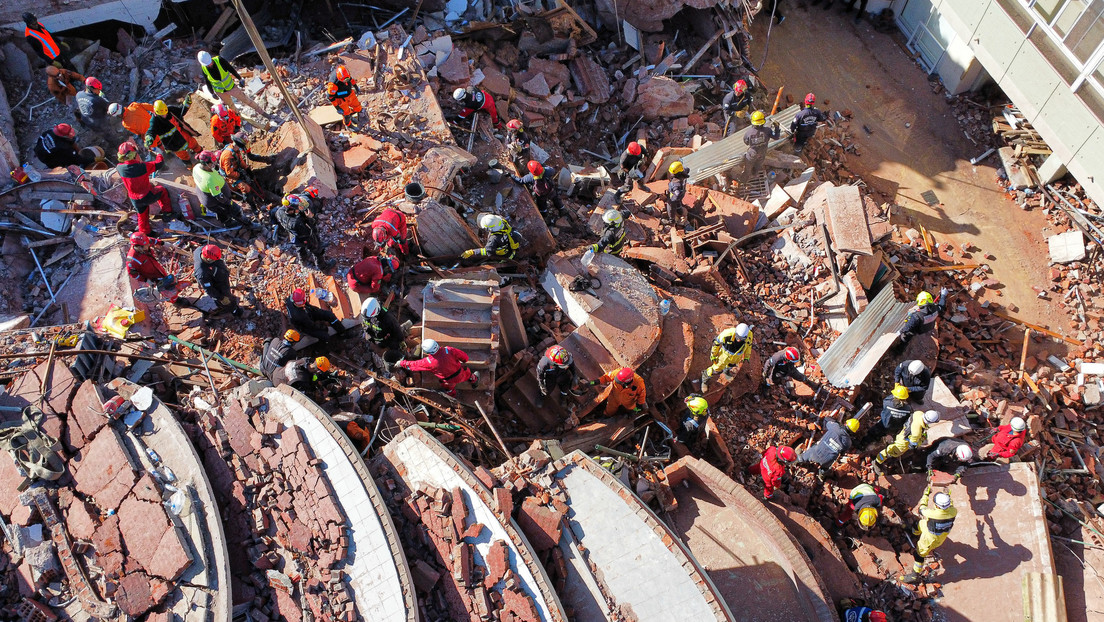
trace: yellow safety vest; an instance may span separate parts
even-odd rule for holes
[[[234,87],[234,80],[232,74],[224,68],[221,63],[221,57],[215,55],[212,65],[217,67],[220,72],[221,78],[216,78],[212,75],[208,66],[201,66],[204,73],[213,86],[216,93],[220,93],[228,91]]]

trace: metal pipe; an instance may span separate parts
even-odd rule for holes
[[[508,459],[513,459],[514,455],[509,450],[496,428],[491,421],[481,404],[476,399],[475,405],[495,437]]]
[[[30,243],[26,236],[21,236],[22,239],[28,250],[31,254],[37,268],[44,281],[51,298],[52,303],[56,298],[56,297],[48,278],[33,248],[29,246]]]
[[[52,298],[32,321],[30,326],[35,326],[45,313],[56,301],[56,297]],[[75,274],[76,273],[71,273],[59,287],[57,293],[60,293]]]

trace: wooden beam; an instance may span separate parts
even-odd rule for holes
[[[221,37],[222,33],[231,22],[231,20],[236,14],[233,7],[226,6],[210,30],[204,38],[205,42],[210,43]]]
[[[1032,330],[1066,342],[1079,347],[1083,346],[1083,342],[1067,337],[1038,325],[1032,324],[1013,317],[1001,311],[994,311],[993,314],[998,317],[1026,327]]]

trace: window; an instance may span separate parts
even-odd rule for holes
[[[1070,84],[1075,92],[1087,79],[1104,91],[1104,67],[1100,66],[1104,58],[1104,0],[1023,0],[1033,12],[1036,21],[1052,40],[1056,42],[1064,55],[1072,61],[1079,75]]]

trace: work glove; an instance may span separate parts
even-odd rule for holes
[[[597,386],[599,383],[599,381],[597,380],[593,380],[586,383],[586,386]]]
[[[147,148],[152,147],[153,143],[154,142],[152,137],[146,136],[144,139],[144,144]]]
[[[684,420],[682,424],[685,429],[690,432],[694,432],[699,428],[699,424],[696,419],[689,417]]]
[[[635,415],[641,413],[643,409],[639,406],[637,406],[630,412]]]
[[[290,235],[290,241],[293,245],[297,245],[299,244],[298,235],[293,233],[291,234]]]
[[[173,275],[167,275],[159,279],[157,283],[159,288],[163,289],[168,290],[173,288],[175,283],[175,279]]]
[[[917,443],[913,442],[910,441],[908,445],[909,447],[909,449],[915,449],[918,447]]]
[[[776,131],[778,131],[780,128],[779,124],[776,122],[772,122],[772,129]]]
[[[931,478],[933,475],[934,474],[933,469],[929,468],[927,470],[927,474],[928,478]]]
[[[459,256],[463,259],[467,259],[470,258],[475,255],[474,250],[466,250]]]
[[[231,301],[230,297],[226,296],[219,299],[219,304],[225,306],[230,305]]]
[[[245,82],[244,77],[243,79],[239,79],[237,83],[238,87],[243,88],[243,90],[245,86]]]
[[[946,287],[942,287],[940,291],[940,295],[941,297],[947,295],[949,291]]]

